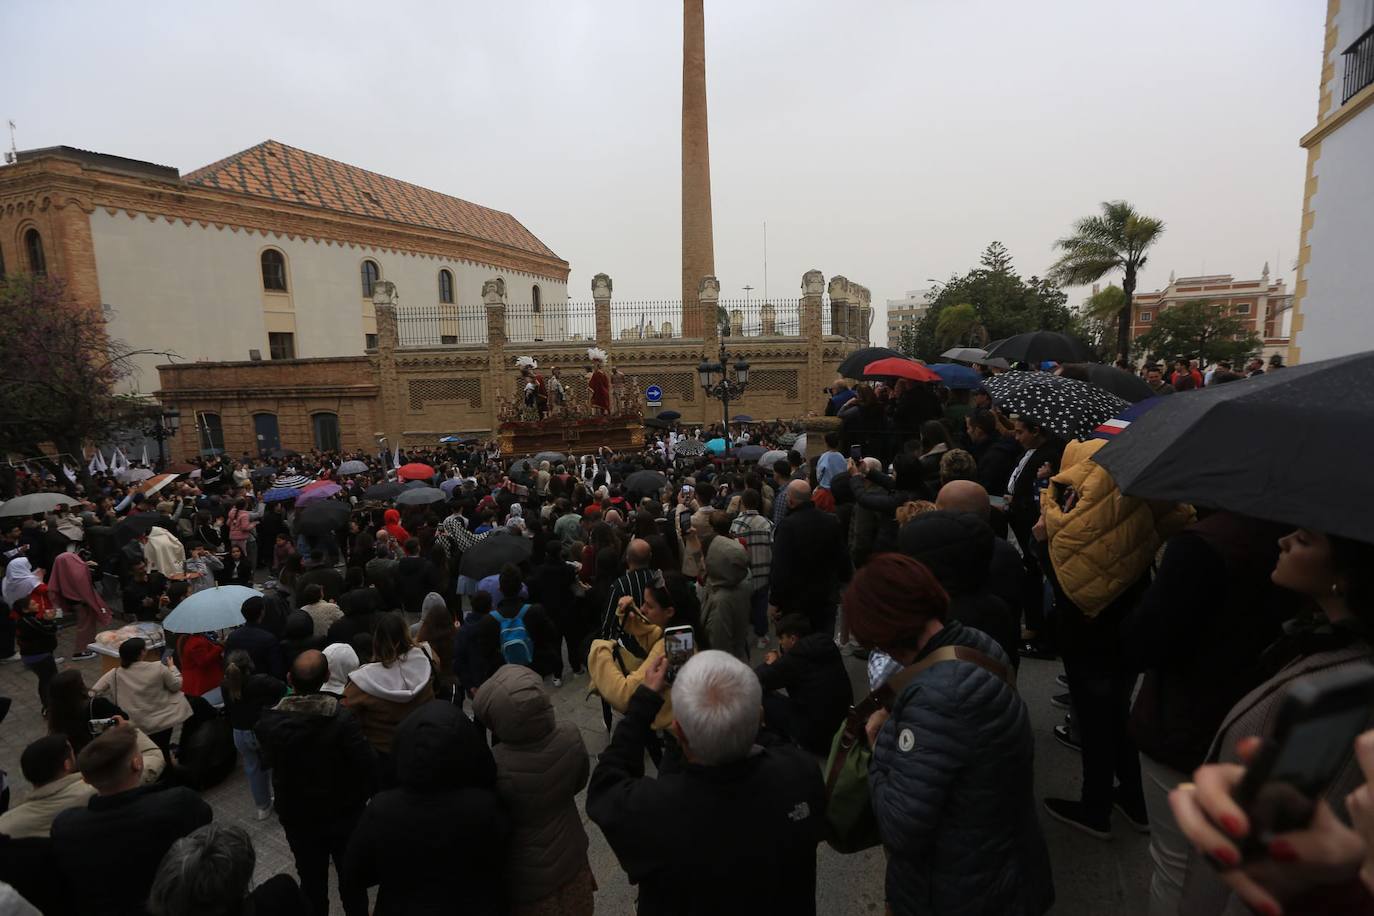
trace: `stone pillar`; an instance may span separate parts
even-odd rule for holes
[[[487,412],[490,427],[494,432],[499,424],[499,409],[502,402],[510,400],[513,396],[511,380],[515,375],[513,364],[508,366],[505,349],[506,341],[506,287],[503,278],[497,277],[483,283],[482,294],[487,323],[489,347],[488,354]]]
[[[831,326],[828,333],[846,338],[852,336],[850,317],[850,306],[851,284],[843,275],[838,275],[831,278],[828,285],[828,290],[830,301]]]
[[[858,289],[859,315],[859,323],[857,336],[865,346],[871,345],[871,326],[873,319],[873,314],[871,306],[871,293],[867,287],[860,285]]]
[[[804,404],[813,403],[820,395],[820,388],[830,381],[824,377],[824,342],[822,308],[822,296],[825,289],[825,278],[820,270],[812,270],[804,273],[801,284],[802,294],[800,305],[800,324],[801,338],[806,349],[806,366],[802,380],[801,399]]]
[[[373,299],[378,341],[375,355],[371,355],[380,392],[381,420],[379,432],[387,437],[389,444],[394,448],[399,441],[403,427],[401,386],[394,353],[398,347],[398,336],[396,306],[400,300],[396,285],[389,281],[379,281],[375,284]]]
[[[681,217],[682,221],[681,282],[683,311],[682,324],[684,338],[693,338],[703,335],[702,314],[690,308],[702,277],[714,277],[714,263],[705,63],[704,18],[703,0],[684,0],[683,41],[683,80],[681,137],[682,149]]]
[[[612,280],[606,273],[598,273],[592,278],[591,286],[595,307],[595,331],[596,345],[609,355],[613,338],[611,316]]]
[[[719,301],[719,280],[713,276],[703,276],[699,282],[696,294],[697,308],[695,312],[701,322],[701,334],[703,341],[703,358],[709,362],[719,358],[719,330],[716,318]],[[721,406],[719,401],[706,396],[702,393],[703,406],[702,411],[702,423],[710,423],[719,417]],[[699,381],[696,377],[695,366],[693,368],[694,384],[699,386]]]

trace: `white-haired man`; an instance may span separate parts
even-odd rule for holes
[[[802,916],[815,914],[816,846],[825,835],[824,786],[815,760],[791,745],[758,746],[762,693],[758,678],[746,664],[722,651],[706,651],[693,656],[680,670],[671,688],[674,717],[670,727],[687,765],[661,772],[656,780],[644,778],[645,743],[666,691],[667,658],[654,659],[590,780],[587,813],[598,824],[632,883],[640,885],[639,914],[676,913],[774,912]]]

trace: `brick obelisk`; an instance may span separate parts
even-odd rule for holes
[[[705,62],[704,21],[703,0],[684,0],[682,128],[682,193],[681,206],[682,228],[682,327],[684,337],[699,337],[702,333],[702,316],[697,305],[698,286],[702,278],[715,275],[714,262]]]

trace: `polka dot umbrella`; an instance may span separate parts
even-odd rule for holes
[[[1008,416],[1036,423],[1067,439],[1085,439],[1091,435],[1096,427],[1119,414],[1129,406],[1127,401],[1094,385],[1072,379],[1041,372],[1025,371],[1008,371],[985,380],[984,385],[996,407]]]

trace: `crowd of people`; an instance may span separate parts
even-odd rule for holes
[[[1061,436],[1043,418],[1004,409],[988,390],[836,380],[824,412],[838,419],[799,449],[802,426],[784,422],[650,432],[642,450],[504,457],[492,442],[395,453],[211,457],[152,495],[109,475],[79,485],[54,475],[24,476],[17,492],[63,491],[71,500],[0,530],[5,568],[0,656],[14,655],[33,676],[47,734],[24,749],[20,771],[32,789],[0,817],[0,878],[41,913],[329,913],[331,863],[344,913],[407,913],[591,914],[596,890],[578,798],[637,891],[639,913],[816,912],[816,847],[885,850],[887,903],[893,914],[1042,914],[1056,899],[1042,816],[1106,841],[1118,827],[1150,833],[1149,913],[1374,913],[1374,734],[1361,738],[1318,799],[1316,818],[1290,835],[1253,837],[1230,795],[1287,693],[1315,673],[1371,664],[1374,545],[1314,529],[1124,495],[1094,458],[1105,440]],[[119,645],[119,663],[90,684],[70,665],[115,618],[154,624],[215,583],[254,585],[235,629],[169,635],[160,654],[137,636]],[[1030,710],[1015,684],[1024,659],[1063,661],[1056,740],[1082,753],[1080,794],[1036,799]],[[253,887],[254,849],[241,827],[218,818],[196,791],[217,780],[208,734],[222,726],[260,819],[280,821],[296,870]],[[572,688],[600,706],[608,737],[603,751],[554,710],[553,693]],[[1181,393],[1207,385],[1185,361],[1167,382],[1152,368],[1145,381]],[[301,499],[305,480],[338,485],[325,499]],[[443,495],[407,501],[407,478]],[[313,525],[319,503],[339,507],[334,523]],[[721,454],[699,446],[716,437],[732,444]],[[737,447],[776,450],[765,462]]]

